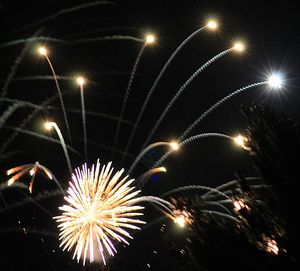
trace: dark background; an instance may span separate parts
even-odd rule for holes
[[[243,132],[245,125],[244,118],[239,110],[241,104],[249,104],[256,101],[263,101],[278,112],[282,111],[299,121],[299,107],[300,97],[298,93],[300,44],[298,13],[295,2],[250,1],[117,1],[112,5],[102,5],[66,14],[41,24],[26,28],[21,28],[63,9],[81,4],[85,1],[51,1],[35,2],[3,1],[0,6],[1,25],[0,30],[1,44],[13,40],[31,37],[43,25],[40,35],[68,40],[115,35],[128,35],[142,38],[146,32],[153,32],[158,40],[156,44],[146,49],[142,57],[131,91],[124,119],[134,122],[145,97],[161,68],[176,47],[191,33],[205,24],[206,18],[215,17],[220,21],[220,30],[214,33],[205,31],[195,37],[178,55],[161,80],[146,110],[129,153],[136,156],[140,148],[164,107],[187,78],[203,63],[232,44],[237,38],[245,41],[247,49],[243,54],[231,53],[209,67],[189,86],[169,113],[152,140],[156,141],[175,139],[201,113],[216,101],[239,87],[255,82],[263,81],[273,71],[280,71],[286,80],[281,91],[272,91],[262,87],[252,89],[225,104],[207,118],[191,135],[203,132],[220,132],[232,135]],[[117,40],[66,46],[51,42],[45,43],[49,49],[49,56],[58,75],[84,74],[92,83],[85,85],[86,110],[118,117],[132,66],[142,44],[134,41]],[[72,261],[69,253],[60,251],[57,238],[43,234],[30,234],[30,229],[42,229],[54,235],[57,231],[56,226],[49,215],[33,204],[27,204],[15,209],[0,211],[0,222],[2,229],[0,240],[0,270],[32,270],[36,268],[43,270],[80,270],[81,266]],[[192,143],[165,161],[168,173],[152,180],[146,188],[145,194],[156,195],[178,186],[193,184],[213,186],[233,179],[236,171],[245,176],[252,176],[256,174],[247,155],[228,141],[216,138],[209,138]],[[112,263],[117,270],[148,270],[148,263],[154,271],[169,268],[178,268],[176,260],[169,256],[168,249],[161,239],[159,232],[161,222],[136,235],[129,248],[119,248],[119,254]],[[38,161],[52,170],[64,187],[68,184],[68,170],[60,146],[29,136],[19,135],[10,147],[8,151],[22,151],[17,155],[0,162],[1,182],[6,181],[5,170],[16,165]],[[88,115],[87,124],[89,164],[94,163],[98,157],[103,164],[112,159],[116,169],[120,167],[121,155],[111,152],[117,121]],[[53,81],[11,81],[7,97],[39,103],[56,93]],[[21,62],[14,77],[42,75],[51,75],[46,61],[35,53],[34,45]],[[81,124],[81,114],[68,113],[75,148],[82,156],[71,154],[73,168],[84,163]],[[58,101],[52,104],[59,109],[38,115],[26,128],[44,134],[43,121],[50,119],[56,121],[67,139]],[[15,59],[20,53],[24,45],[19,45],[0,49],[0,78],[2,85]],[[71,81],[61,81],[61,85],[67,109],[80,109],[79,88]],[[156,150],[145,157],[142,164],[133,172],[133,177],[137,177],[162,155],[162,150]],[[10,190],[3,193],[7,206],[31,196],[26,191]],[[58,214],[57,208],[62,202],[61,195],[38,202],[54,215]],[[33,197],[44,191],[57,189],[41,176],[35,183]],[[117,149],[124,151],[132,126],[122,124]],[[15,126],[30,113],[30,109],[21,109],[8,120],[7,125]],[[160,214],[149,207],[146,216],[147,222],[154,221]],[[0,132],[0,139],[3,143],[12,132],[4,128]],[[128,167],[134,159],[128,157],[123,166]],[[96,265],[89,265],[86,270],[100,268]],[[7,104],[1,104],[1,112],[5,111]],[[23,227],[28,229],[28,234],[23,233]],[[20,181],[27,183],[28,177]]]

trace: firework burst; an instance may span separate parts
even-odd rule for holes
[[[128,180],[128,175],[121,179],[124,170],[116,171],[113,176],[114,168],[111,167],[111,162],[101,167],[98,160],[95,168],[93,164],[92,169],[87,168],[86,164],[82,166],[82,169],[77,168],[71,182],[65,198],[67,204],[59,208],[63,213],[59,216],[53,218],[59,223],[61,246],[69,251],[75,247],[73,258],[76,257],[78,262],[82,257],[84,266],[87,256],[90,262],[94,261],[98,254],[100,255],[105,265],[105,254],[112,256],[117,252],[114,243],[117,241],[129,244],[125,238],[133,238],[126,229],[136,230],[141,229],[135,224],[145,224],[145,222],[135,218],[144,214],[140,212],[144,207],[130,204],[130,200],[136,198],[140,191],[134,191],[134,187],[129,185],[133,184],[134,179]]]

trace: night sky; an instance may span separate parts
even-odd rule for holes
[[[245,43],[246,49],[244,53],[231,52],[211,65],[192,82],[176,102],[160,125],[151,142],[175,140],[199,115],[220,99],[240,87],[265,80],[273,72],[280,72],[285,80],[281,90],[271,90],[264,86],[251,89],[227,102],[210,115],[188,135],[209,132],[223,133],[234,136],[245,131],[245,119],[240,110],[241,105],[261,101],[278,112],[284,112],[299,122],[300,96],[298,92],[299,79],[300,35],[298,13],[295,1],[263,1],[196,1],[119,1],[61,14],[52,19],[35,23],[60,11],[88,1],[0,1],[0,77],[2,92],[12,67],[24,48],[24,43],[8,46],[8,42],[28,38],[35,35],[71,41],[106,36],[130,36],[143,39],[146,33],[153,33],[157,39],[156,43],[146,47],[136,72],[123,118],[127,122],[121,123],[116,152],[112,151],[119,116],[126,88],[134,62],[143,43],[135,40],[106,40],[76,44],[67,44],[50,41],[32,42],[22,58],[9,84],[5,98],[23,100],[39,104],[57,93],[53,80],[33,80],[35,76],[52,75],[45,59],[36,53],[38,46],[46,46],[57,75],[73,77],[81,74],[89,80],[84,89],[87,114],[88,164],[94,164],[99,157],[101,163],[112,161],[116,169],[130,166],[162,111],[181,85],[204,63],[239,40]],[[51,216],[58,215],[58,207],[63,203],[63,196],[58,194],[32,203],[29,199],[58,189],[54,184],[39,174],[36,179],[32,195],[25,189],[14,188],[1,191],[0,208],[0,270],[101,270],[101,263],[88,265],[85,269],[74,261],[68,252],[61,252],[57,236],[58,230]],[[212,187],[235,178],[237,172],[243,176],[256,176],[249,156],[230,141],[220,138],[208,138],[193,142],[168,158],[163,164],[168,173],[154,176],[145,187],[144,195],[159,195],[173,188],[191,184],[206,185]],[[169,255],[167,245],[161,238],[161,221],[154,223],[161,215],[153,206],[147,205],[145,219],[151,225],[135,235],[128,249],[118,245],[119,252],[110,262],[112,270],[165,270],[169,268],[181,270],[176,259]],[[33,136],[20,133],[0,156],[0,183],[7,181],[6,170],[12,167],[37,161],[49,168],[65,189],[70,177],[61,146]],[[70,123],[73,147],[79,153],[69,152],[73,168],[80,166],[84,161],[79,87],[71,80],[59,80]],[[205,30],[192,39],[180,52],[166,71],[154,92],[146,109],[128,153],[123,162],[120,152],[124,151],[138,113],[157,75],[171,54],[186,37],[205,24],[208,18],[216,18],[221,26],[216,32]],[[55,100],[47,110],[37,114],[23,129],[57,138],[55,133],[45,131],[43,123],[48,120],[55,121],[61,129],[67,143],[70,144],[62,116],[59,101]],[[12,127],[18,127],[24,118],[28,117],[33,109],[25,107],[16,110],[0,128],[0,147],[13,134]],[[131,174],[135,178],[150,168],[167,149],[161,147],[149,152]],[[12,103],[0,100],[1,116]],[[30,179],[27,175],[19,180],[27,185]],[[24,77],[32,80],[19,80]]]

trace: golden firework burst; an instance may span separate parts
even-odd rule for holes
[[[82,257],[84,266],[87,256],[92,263],[99,254],[105,264],[105,255],[109,255],[113,256],[117,252],[114,243],[117,241],[129,244],[126,238],[133,238],[126,229],[141,229],[134,224],[145,224],[145,222],[135,218],[144,214],[139,211],[145,208],[143,207],[130,204],[130,200],[136,197],[140,191],[134,191],[133,179],[128,180],[128,175],[121,179],[124,170],[116,171],[113,176],[114,168],[111,167],[111,162],[101,168],[98,160],[96,166],[88,169],[86,164],[82,166],[82,169],[77,168],[73,175],[65,199],[68,203],[59,208],[63,213],[59,216],[53,218],[59,223],[61,246],[69,251],[75,247],[73,258],[76,256],[78,262]]]

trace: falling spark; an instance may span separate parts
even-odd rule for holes
[[[149,101],[161,78],[171,63],[172,61],[181,50],[191,39],[204,30],[207,26],[203,26],[195,31],[186,38],[175,50],[168,59],[159,73],[154,82],[146,97],[144,102],[139,112],[135,123],[135,127],[133,129],[131,133],[125,149],[124,151],[126,154],[128,150],[134,137],[136,131],[136,127],[138,126],[143,115],[147,105]]]
[[[127,103],[131,88],[135,77],[136,71],[140,62],[142,56],[145,49],[147,45],[151,43],[148,39],[150,37],[148,37],[143,44],[137,56],[133,66],[132,70],[126,89],[122,105],[121,109],[117,126],[116,130],[113,144],[113,148],[115,148],[117,144],[121,125],[121,120],[123,117]],[[123,160],[121,163],[122,164]]]
[[[227,139],[232,139],[232,137],[225,134],[217,133],[201,133],[203,134],[198,134],[190,137],[179,143],[178,144],[179,147],[181,148],[186,145],[196,140],[197,140],[210,137],[219,137]],[[163,161],[169,157],[173,152],[174,151],[170,150],[163,155],[154,163],[152,167],[157,167],[161,165]]]
[[[64,103],[62,94],[58,81],[54,68],[48,56],[47,48],[43,47],[39,47],[38,52],[41,55],[45,57],[48,63],[51,70],[58,94],[60,102],[62,109],[64,119],[67,130],[68,135],[70,142],[71,143],[72,143],[71,136],[70,128],[69,126],[68,119]]]
[[[207,110],[194,121],[182,134],[179,138],[181,140],[185,138],[193,129],[211,113],[217,108],[224,103],[230,99],[238,94],[242,93],[247,90],[251,89],[255,87],[265,85],[269,83],[266,81],[261,81],[263,82],[259,82],[251,84],[248,85],[240,88],[232,92],[218,101],[214,104]]]
[[[107,1],[90,1],[92,2],[87,2],[79,5],[68,8],[63,9],[49,16],[43,18],[39,20],[24,26],[20,28],[13,32],[18,32],[22,30],[23,31],[37,25],[43,24],[44,23],[55,19],[56,18],[65,14],[71,13],[85,9],[94,7],[100,5],[106,5],[113,4],[113,2]]]
[[[81,76],[76,79],[76,80],[80,87],[81,104],[82,116],[83,132],[84,148],[85,160],[86,162],[88,158],[87,151],[87,137],[86,120],[85,104],[84,99],[84,90],[83,86],[84,86],[86,80],[82,77]]]
[[[85,163],[82,167],[81,171],[78,167],[72,177],[72,181],[65,197],[67,204],[59,208],[63,213],[59,216],[53,218],[57,220],[60,230],[60,238],[61,242],[60,246],[69,251],[75,247],[73,258],[76,256],[78,262],[82,257],[84,266],[87,257],[89,257],[90,263],[94,261],[96,255],[101,255],[104,264],[106,264],[105,257],[107,253],[112,257],[117,252],[113,242],[116,241],[129,244],[125,238],[133,238],[125,229],[129,229],[136,230],[141,229],[134,224],[144,224],[146,223],[133,217],[144,215],[139,211],[145,208],[133,204],[132,199],[136,200],[139,190],[133,192],[134,187],[129,186],[133,183],[134,179],[127,180],[129,175],[120,180],[124,170],[117,171],[113,176],[113,168],[111,166],[111,162],[101,168],[98,160],[96,166],[88,169]]]
[[[58,186],[62,193],[64,193],[64,191],[52,172],[47,168],[39,163],[40,162],[36,162],[32,164],[27,164],[12,168],[8,170],[7,171],[7,175],[9,175],[16,174],[10,178],[7,182],[8,186],[10,186],[20,179],[23,176],[28,173],[32,177],[28,188],[29,188],[30,193],[32,193],[33,186],[36,174],[39,171],[47,176],[50,180],[54,180]]]
[[[64,153],[67,163],[70,174],[72,174],[72,168],[70,159],[66,145],[62,134],[59,128],[55,122],[46,122],[45,124],[45,128],[48,130],[52,130],[50,129],[54,128],[59,138],[61,145],[63,149]]]
[[[137,187],[142,189],[146,184],[150,177],[151,176],[155,174],[163,172],[165,173],[167,171],[165,167],[156,167],[158,168],[153,168],[147,171],[140,176],[136,179],[136,185]]]
[[[142,150],[138,156],[136,158],[130,167],[128,171],[128,173],[129,175],[136,166],[143,156],[151,150],[157,147],[162,146],[167,146],[171,148],[171,149],[175,151],[179,149],[179,145],[175,141],[169,142],[159,141],[161,142],[156,142],[151,144]]]
[[[205,63],[198,68],[182,85],[169,102],[154,125],[154,126],[148,136],[142,147],[142,149],[147,145],[163,120],[164,119],[171,108],[187,87],[192,83],[197,76],[212,64],[235,49],[235,47],[234,47],[227,49],[219,53],[210,59]]]
[[[250,150],[250,149],[247,145],[248,139],[245,137],[241,135],[239,135],[233,138],[233,139],[236,145],[237,145],[242,148],[246,150]]]

